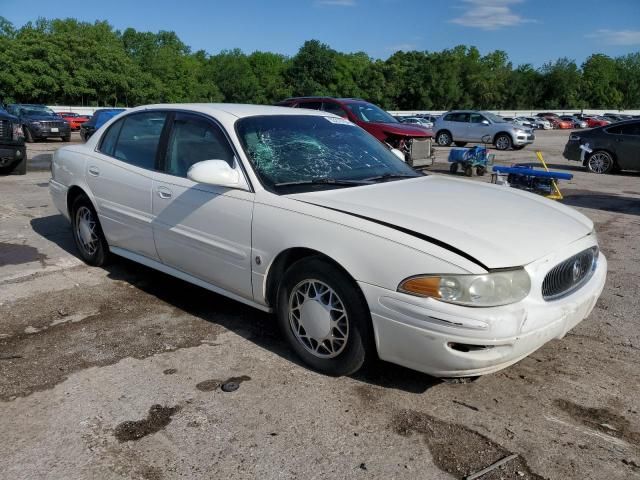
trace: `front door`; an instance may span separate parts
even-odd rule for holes
[[[162,173],[155,174],[152,199],[154,220],[153,225],[154,237],[159,256],[163,263],[228,291],[252,299],[251,278],[251,228],[254,194],[248,191],[195,183],[186,177],[189,167],[197,162],[214,159],[226,161],[235,168],[239,168],[229,141],[221,128],[210,119],[196,114],[176,113],[169,132]]]

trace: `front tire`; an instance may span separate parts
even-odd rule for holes
[[[71,138],[71,135],[70,134],[61,138],[62,140],[62,142],[70,142]]]
[[[511,137],[507,134],[499,134],[495,139],[494,144],[497,150],[502,150],[500,151],[509,150],[512,146],[512,141]]]
[[[437,134],[436,138],[436,142],[441,146],[450,146],[453,141],[451,134],[447,131],[442,131]]]
[[[103,232],[96,212],[90,200],[84,195],[80,195],[73,201],[71,209],[72,231],[75,243],[82,259],[88,264],[92,266],[102,266],[107,263],[109,254],[109,247]]]
[[[374,356],[374,346],[370,313],[364,297],[356,284],[343,272],[333,264],[318,257],[301,259],[288,269],[278,290],[277,313],[279,325],[289,345],[305,364],[322,373],[333,376],[349,375],[360,369],[366,361]]]
[[[613,168],[615,163],[611,154],[605,151],[600,150],[592,153],[587,160],[586,164],[588,171],[598,174],[605,174],[611,172]]]
[[[25,136],[25,142],[29,143],[33,143],[34,141],[33,135],[28,127],[24,126],[23,125],[23,129]]]

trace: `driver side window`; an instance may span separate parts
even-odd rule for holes
[[[167,146],[165,165],[165,173],[186,178],[188,169],[196,163],[206,160],[225,160],[232,168],[234,164],[234,155],[227,139],[221,129],[211,121],[196,115],[177,113],[173,122]]]

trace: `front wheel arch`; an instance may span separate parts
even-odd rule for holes
[[[272,262],[267,271],[267,277],[264,286],[265,299],[268,305],[273,308],[276,306],[278,290],[286,272],[291,265],[305,258],[317,257],[329,262],[338,268],[354,282],[356,281],[352,276],[338,261],[319,251],[311,248],[303,247],[292,247],[280,252]]]

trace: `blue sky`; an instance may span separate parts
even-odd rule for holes
[[[18,26],[38,17],[53,18],[72,17],[87,21],[106,20],[119,30],[130,26],[144,31],[173,30],[194,50],[202,49],[214,54],[224,49],[239,48],[248,53],[259,49],[293,55],[306,39],[319,39],[337,50],[346,52],[363,51],[376,58],[386,58],[397,49],[439,50],[461,44],[475,45],[484,53],[497,49],[505,50],[514,64],[530,63],[540,67],[544,62],[566,56],[581,62],[594,52],[615,56],[640,50],[640,0],[284,0],[181,0],[121,0],[74,2],[43,0],[0,0],[0,14]]]

